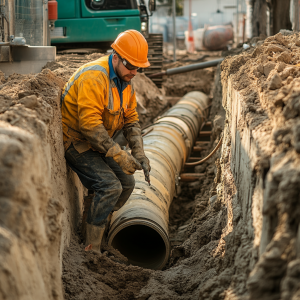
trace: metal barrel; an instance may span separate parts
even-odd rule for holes
[[[204,47],[211,51],[222,50],[225,48],[230,40],[233,40],[234,36],[233,31],[233,27],[230,25],[217,25],[219,26],[208,27],[204,32],[203,39],[203,43]]]
[[[108,244],[117,249],[125,256],[131,264],[151,269],[162,269],[168,261],[170,250],[168,231],[169,215],[169,208],[174,196],[178,192],[180,172],[190,153],[201,126],[208,116],[209,97],[203,93],[194,91],[187,94],[151,126],[151,132],[144,137],[144,150],[151,163],[151,170],[150,174],[151,186],[146,182],[142,171],[136,171],[134,175],[135,181],[135,189],[124,206],[113,214],[108,237]]]

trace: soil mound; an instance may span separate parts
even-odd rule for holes
[[[128,300],[135,299],[141,289],[148,281],[152,271],[133,266],[128,266],[127,259],[116,250],[105,246],[101,255],[94,253],[84,251],[84,246],[76,236],[74,236],[69,246],[66,250],[63,257],[63,270],[62,279],[64,284],[66,300],[79,299],[85,299],[96,300],[100,299],[107,300],[116,300],[121,299]]]
[[[168,107],[168,103],[161,90],[154,84],[152,80],[142,73],[138,73],[132,80],[134,88],[136,92],[137,105],[137,109],[139,116],[141,127],[144,127],[152,123],[155,117],[157,117],[164,109]]]

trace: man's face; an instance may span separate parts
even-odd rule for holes
[[[115,68],[115,71],[119,78],[124,81],[127,82],[128,82],[137,74],[137,70],[128,70],[123,64],[120,58],[115,54],[113,56],[113,60]]]

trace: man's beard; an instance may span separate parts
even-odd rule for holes
[[[132,79],[135,75],[130,74],[130,75],[128,74],[124,76],[121,75],[119,71],[119,64],[122,64],[122,62],[119,62],[118,67],[116,70],[116,73],[118,77],[122,80],[127,82]]]

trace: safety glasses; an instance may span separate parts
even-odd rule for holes
[[[137,70],[140,68],[138,67],[137,67],[131,64],[125,59],[121,57],[118,53],[116,53],[117,55],[120,59],[123,65],[129,70]]]

